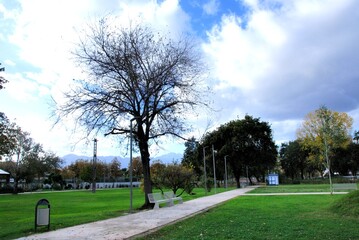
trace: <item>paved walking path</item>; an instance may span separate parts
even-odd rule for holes
[[[252,187],[233,190],[184,202],[171,207],[161,208],[157,210],[153,210],[143,211],[136,213],[111,219],[61,229],[40,234],[37,234],[22,238],[22,240],[43,239],[77,239],[125,239],[144,234],[155,230],[161,227],[180,220],[193,216],[228,200],[240,196],[254,188]]]

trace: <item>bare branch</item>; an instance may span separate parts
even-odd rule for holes
[[[103,132],[106,136],[111,134],[129,136],[130,131],[129,122],[131,118],[136,118],[133,134],[138,143],[144,168],[144,174],[148,173],[149,161],[149,141],[154,141],[161,136],[170,135],[185,139],[180,135],[187,130],[186,119],[189,111],[193,112],[196,106],[208,106],[203,100],[203,91],[198,88],[202,81],[204,65],[193,41],[185,38],[175,41],[155,34],[150,27],[141,25],[132,26],[128,28],[116,27],[104,18],[96,25],[91,27],[85,38],[80,40],[77,50],[74,54],[76,61],[88,76],[86,80],[76,80],[77,86],[65,94],[67,101],[64,105],[58,107],[58,114],[60,118],[76,116],[76,124],[86,130],[87,134],[94,132]],[[147,192],[150,183],[146,182],[145,187]]]

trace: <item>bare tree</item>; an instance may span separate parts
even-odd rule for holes
[[[130,130],[130,120],[134,121],[133,135],[139,148],[143,167],[145,198],[144,208],[151,206],[146,195],[152,192],[152,187],[150,179],[150,157],[149,148],[150,144],[161,136],[170,135],[180,137],[182,133],[188,129],[185,120],[189,113],[194,112],[196,106],[201,105],[207,106],[203,98],[204,88],[200,89],[204,74],[204,68],[197,46],[187,37],[183,37],[179,40],[174,40],[163,37],[149,26],[141,24],[128,27],[116,27],[107,19],[103,19],[96,24],[92,25],[86,33],[86,37],[81,39],[76,52],[74,54],[77,61],[88,75],[88,79],[79,81],[77,86],[65,94],[67,103],[58,107],[60,119],[74,114],[77,120],[76,124],[84,128],[88,134],[102,132],[106,134],[121,134],[129,138]]]

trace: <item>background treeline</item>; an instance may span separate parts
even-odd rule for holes
[[[42,145],[36,142],[31,138],[29,133],[25,131],[15,123],[10,121],[5,114],[0,112],[0,168],[8,172],[13,180],[13,184],[8,184],[8,178],[3,185],[2,183],[1,192],[12,192],[16,193],[25,189],[33,188],[32,182],[36,181],[39,182],[44,179],[45,176],[54,176],[59,174],[60,172],[61,159],[53,153],[44,150]],[[18,186],[21,182],[21,188]]]
[[[333,181],[348,181],[336,176],[356,176],[359,168],[359,132],[355,131],[351,136],[352,118],[345,113],[332,111],[323,106],[307,115],[302,124],[297,130],[297,140],[282,143],[280,147],[275,145],[270,124],[257,118],[247,115],[242,119],[233,120],[204,135],[201,140],[189,139],[185,144],[184,156],[181,163],[175,163],[165,164],[159,161],[152,161],[151,168],[151,181],[154,186],[162,190],[169,188],[179,195],[184,191],[190,192],[196,186],[206,187],[209,192],[213,186],[225,186],[227,178],[235,187],[241,187],[244,183],[265,182],[267,173],[275,172],[280,174],[280,182],[285,183],[298,183],[302,181],[313,182],[333,177]],[[10,121],[4,113],[0,113],[0,168],[10,173],[13,183],[6,185],[2,179],[2,192],[12,192],[16,193],[22,190],[34,190],[48,186],[55,189],[79,188],[80,184],[92,182],[94,177],[94,169],[96,169],[95,182],[109,182],[128,181],[129,173],[128,168],[121,168],[121,164],[115,157],[109,164],[97,159],[95,166],[92,161],[80,159],[70,165],[63,167],[61,159],[53,153],[45,151],[41,144],[37,143],[15,123]],[[132,161],[134,181],[143,181],[143,166],[140,157],[135,157]]]
[[[303,147],[301,141],[297,139],[297,140],[286,143],[282,143],[281,145],[279,158],[282,175],[282,182],[286,182],[291,183],[291,182],[298,183],[304,180],[304,182],[319,182],[314,179],[322,178],[325,170],[320,160],[310,155],[310,151]],[[344,148],[338,148],[333,150],[331,169],[333,176],[357,176],[359,164],[359,145],[357,140],[353,140],[349,145]],[[355,132],[356,139],[359,132]],[[339,178],[338,181],[342,181]]]

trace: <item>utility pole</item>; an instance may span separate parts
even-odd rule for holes
[[[93,171],[92,188],[92,193],[95,193],[96,191],[96,170],[97,154],[97,140],[96,138],[92,141],[94,141],[93,160],[92,163],[93,167]]]
[[[228,182],[227,167],[227,156],[228,156],[227,154],[224,158],[225,162],[225,187],[227,190],[228,186]]]
[[[133,141],[133,124],[132,122],[138,118],[136,117],[135,117],[130,120],[130,165],[129,169],[130,187],[130,213],[134,212],[133,211],[133,161],[132,157]]]
[[[214,185],[215,193],[217,193],[217,188],[216,179],[216,175],[215,160],[215,155],[216,151],[214,150],[214,146],[212,143],[212,148],[213,164],[213,169],[214,181]]]
[[[205,151],[205,149],[208,147],[206,146],[204,147],[203,148],[203,156],[204,172],[204,178],[205,194],[207,195],[208,190],[207,189],[207,179],[206,166]]]

